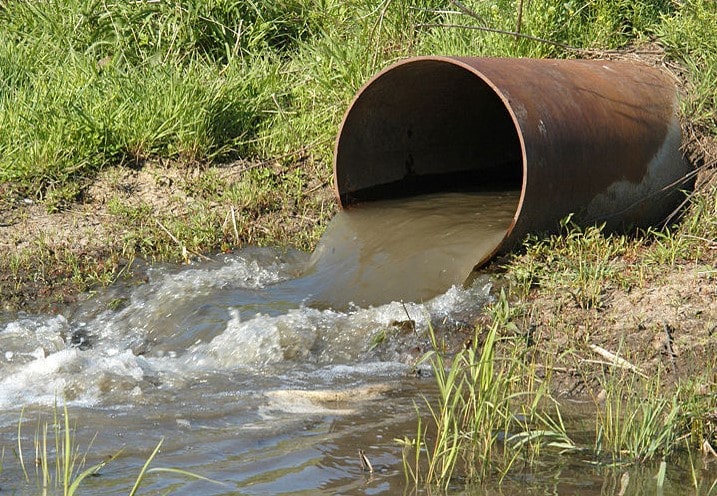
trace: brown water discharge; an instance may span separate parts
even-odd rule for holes
[[[471,193],[442,193],[391,200],[365,203],[340,211],[330,224],[312,257],[308,273],[312,281],[313,296],[310,305],[344,309],[351,302],[362,307],[396,301],[424,301],[444,292],[453,285],[463,285],[477,261],[490,254],[500,243],[513,220],[519,195],[517,191]]]

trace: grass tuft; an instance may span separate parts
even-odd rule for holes
[[[423,357],[431,364],[438,391],[438,402],[426,401],[431,421],[425,425],[419,420],[416,437],[400,441],[404,449],[404,466],[407,478],[417,484],[421,483],[446,489],[457,480],[467,483],[483,482],[495,477],[502,481],[517,461],[525,462],[536,458],[542,449],[557,450],[573,450],[576,446],[567,434],[557,403],[552,401],[544,385],[532,379],[535,375],[530,362],[524,359],[524,342],[519,339],[501,337],[499,333],[507,324],[497,320],[483,332],[477,330],[472,340],[453,356],[447,356],[442,345],[431,331],[433,350]],[[557,412],[555,418],[545,413],[545,404]]]
[[[602,304],[605,291],[609,285],[621,286],[636,282],[627,278],[624,255],[638,247],[640,243],[631,242],[625,235],[604,235],[602,226],[579,227],[571,222],[571,216],[562,221],[563,233],[545,238],[530,237],[526,245],[526,253],[514,258],[510,265],[510,272],[517,286],[525,296],[532,287],[537,287],[544,291],[562,297],[568,297],[580,308],[599,308]]]
[[[92,445],[92,441],[84,453],[80,453],[79,446],[75,437],[77,426],[72,420],[65,404],[60,412],[55,404],[51,424],[38,418],[33,444],[34,450],[34,468],[28,468],[22,444],[22,436],[23,410],[18,425],[18,435],[17,458],[27,483],[32,483],[31,474],[34,470],[34,481],[40,494],[61,494],[65,496],[73,496],[80,493],[82,484],[89,477],[96,475],[122,454],[122,449],[97,463],[88,467],[87,462]],[[216,484],[222,483],[185,470],[159,467],[149,468],[158,454],[164,440],[161,439],[142,467],[129,494],[135,495],[150,473],[178,475],[184,478],[200,480]],[[0,458],[0,470],[3,462]]]

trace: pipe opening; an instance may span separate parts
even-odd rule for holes
[[[377,75],[359,92],[343,121],[336,146],[334,171],[337,191],[342,206],[369,201],[448,191],[520,191],[522,186],[523,155],[517,129],[510,113],[498,94],[480,74],[457,62],[432,58],[397,65]]]

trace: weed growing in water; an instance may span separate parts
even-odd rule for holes
[[[633,372],[626,372],[627,376],[622,375],[607,379],[603,385],[604,397],[597,402],[595,429],[596,429],[594,452],[598,459],[607,454],[614,463],[625,463],[642,462],[660,457],[665,458],[672,454],[681,444],[680,437],[683,433],[681,424],[682,410],[679,399],[680,393],[679,389],[669,393],[662,388],[660,376],[644,379]]]
[[[438,404],[434,406],[427,402],[433,424],[424,428],[419,422],[416,438],[409,444],[416,453],[412,470],[413,479],[447,488],[460,460],[466,461],[461,469],[477,478],[488,474],[492,467],[489,463],[499,432],[506,432],[512,418],[508,403],[505,375],[494,381],[494,350],[496,331],[493,327],[487,337],[480,355],[473,346],[467,347],[454,356],[452,366],[448,366],[440,345],[435,339],[435,334],[431,333],[434,350],[423,358],[429,361],[434,372],[439,394]],[[425,475],[421,476],[420,453],[424,448],[427,465]],[[487,377],[488,381],[484,383],[470,381]],[[408,466],[408,459],[404,452],[404,465]]]
[[[533,381],[525,381],[525,375],[535,373],[521,359],[519,350],[523,342],[499,337],[500,324],[495,323],[484,333],[477,331],[469,343],[449,360],[431,330],[433,350],[423,357],[431,363],[438,389],[437,406],[427,401],[431,422],[425,426],[419,421],[416,438],[400,440],[404,448],[404,466],[408,479],[445,488],[457,477],[466,482],[480,482],[496,474],[501,478],[507,474],[514,463],[523,456],[534,457],[542,447],[571,449],[575,446],[568,436],[559,413],[555,422],[539,412],[545,401],[553,404],[545,388]],[[509,350],[506,356],[498,355],[499,344]]]
[[[81,455],[74,439],[74,427],[71,428],[69,414],[65,405],[62,412],[62,419],[58,418],[57,406],[53,411],[53,422],[51,426],[46,422],[38,421],[34,439],[34,470],[35,480],[39,491],[43,494],[60,490],[64,496],[73,496],[81,482],[89,476],[97,473],[107,463],[105,461],[84,469],[87,453]],[[26,482],[30,483],[30,475],[23,456],[22,439],[21,435],[22,413],[18,425],[18,457]],[[48,441],[55,444],[48,450]],[[54,453],[54,464],[52,458],[50,453]]]
[[[24,409],[21,413],[17,433],[17,457],[25,480],[29,485],[33,479],[40,494],[60,494],[67,496],[78,494],[81,484],[89,477],[96,475],[111,462],[119,457],[124,450],[120,450],[97,464],[87,467],[87,461],[93,442],[91,441],[85,452],[81,453],[75,437],[77,426],[71,422],[67,406],[63,406],[61,414],[55,405],[51,424],[39,418],[37,424],[33,442],[34,467],[28,467],[22,443],[22,429]],[[134,496],[146,478],[147,474],[160,473],[178,475],[182,477],[220,484],[219,482],[185,470],[159,467],[148,468],[159,452],[163,442],[162,438],[142,467],[129,493],[130,496]],[[4,458],[4,446],[0,462],[0,474]]]
[[[541,364],[541,374],[512,320],[516,315],[503,292],[488,312],[494,321],[483,333],[478,330],[467,346],[451,357],[431,331],[433,350],[424,357],[433,366],[439,399],[427,403],[428,421],[419,417],[415,438],[402,438],[404,471],[408,482],[446,488],[452,483],[484,482],[496,478],[500,483],[516,466],[529,467],[540,465],[543,456],[579,452],[587,464],[607,470],[659,461],[670,463],[686,452],[691,457],[695,449],[711,450],[717,440],[714,417],[717,407],[714,396],[698,392],[713,379],[706,376],[689,383],[670,384],[661,370],[649,377],[617,355],[612,362],[603,362],[604,372],[601,381],[602,393],[595,397],[593,414],[594,436],[577,443],[571,433],[576,427],[573,422],[584,424],[586,417],[565,421],[561,405],[550,394],[552,390],[550,364]]]

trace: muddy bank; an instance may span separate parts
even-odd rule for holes
[[[554,370],[552,380],[559,397],[593,396],[600,394],[600,378],[606,373],[614,373],[609,353],[619,357],[626,369],[634,365],[634,371],[651,377],[659,371],[668,371],[667,383],[675,383],[696,377],[708,370],[715,370],[717,350],[717,272],[714,268],[717,257],[712,256],[713,263],[685,263],[664,272],[662,279],[649,281],[642,287],[612,290],[607,293],[605,303],[601,308],[584,309],[576,305],[570,294],[536,295],[522,303],[523,315],[517,319],[522,333],[531,332],[536,362]],[[716,375],[710,382],[703,385],[705,392],[714,391],[717,381]]]

